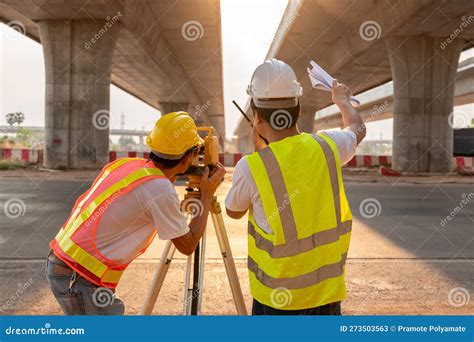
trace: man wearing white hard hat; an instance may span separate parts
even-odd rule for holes
[[[361,118],[350,102],[350,90],[343,84],[333,82],[332,99],[341,111],[345,128],[341,131],[324,131],[313,134],[300,133],[295,125],[300,113],[300,100],[303,90],[292,68],[282,61],[271,59],[257,67],[247,90],[250,97],[253,114],[253,140],[255,152],[247,156],[236,165],[233,176],[233,184],[226,198],[226,208],[229,216],[236,219],[243,217],[248,211],[248,263],[250,287],[253,298],[253,315],[341,315],[341,302],[346,296],[344,273],[351,232],[352,217],[343,186],[341,166],[348,162],[355,153],[356,146],[365,137],[365,127]]]

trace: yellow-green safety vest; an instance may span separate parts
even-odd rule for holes
[[[270,144],[267,148],[256,152],[246,157],[253,178],[259,192],[265,215],[273,233],[268,235],[256,222],[250,208],[248,227],[248,263],[251,294],[260,303],[282,310],[295,310],[315,307],[343,300],[346,295],[344,276],[345,263],[350,241],[352,216],[344,190],[338,153],[336,144],[328,137],[323,134],[311,135],[304,132]]]

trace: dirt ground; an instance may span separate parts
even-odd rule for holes
[[[343,314],[354,315],[473,315],[474,307],[472,302],[459,307],[452,306],[448,299],[449,293],[460,285],[435,271],[439,266],[447,261],[438,260],[424,261],[393,259],[375,260],[349,259],[347,266],[347,298],[343,305]],[[3,281],[0,286],[0,303],[5,303],[0,314],[56,315],[62,313],[48,287],[44,275],[44,263],[39,261],[11,261],[3,264],[1,269]],[[223,263],[218,260],[208,260],[205,267],[202,308],[201,313],[205,315],[236,315],[235,310]],[[156,268],[156,261],[147,261],[143,260],[134,262],[125,273],[116,293],[126,302],[126,315],[139,314],[149,283]],[[186,264],[182,258],[173,262],[152,314],[161,315],[181,315],[184,295],[184,280]],[[245,260],[239,259],[236,264],[248,311],[250,312],[252,299],[250,294]],[[458,261],[446,265],[452,272],[463,273],[468,280],[467,261]],[[16,296],[17,290],[25,287],[24,292]]]
[[[474,313],[474,301],[470,297],[474,280],[474,260],[470,257],[456,257],[450,258],[436,257],[421,257],[416,253],[400,246],[355,218],[351,246],[346,268],[347,298],[343,304],[343,314],[354,315],[391,315],[404,314],[427,315],[469,315]],[[60,309],[49,289],[44,274],[44,258],[17,258],[0,258],[0,314],[25,314],[29,315],[52,314],[61,314]],[[209,220],[202,308],[203,315],[232,315],[236,314],[214,231]],[[156,239],[145,254],[132,263],[125,273],[117,290],[117,295],[126,302],[126,315],[135,315],[139,313],[150,281],[157,265],[164,243]],[[160,315],[182,315],[186,261],[185,257],[177,253],[166,279],[153,313]],[[224,215],[225,222],[247,307],[250,313],[252,300],[249,290],[246,263],[247,244],[245,219],[234,221]],[[379,175],[374,171],[346,170],[343,175],[347,183],[367,183],[368,187],[375,183],[389,184],[406,183],[440,184],[445,183],[472,183],[472,177],[437,175],[430,177],[417,177],[387,178]],[[68,172],[32,170],[1,171],[1,179],[30,180],[47,179],[92,180],[97,172],[85,171]],[[229,168],[225,181],[217,191],[221,204],[231,184],[232,168]],[[184,192],[184,186],[176,187],[181,196]]]

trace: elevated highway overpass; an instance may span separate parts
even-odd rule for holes
[[[0,133],[4,133],[13,134],[17,133],[19,128],[25,129],[35,134],[44,134],[44,128],[37,126],[0,126]],[[149,133],[149,131],[136,130],[124,129],[109,129],[109,135],[114,136],[129,136],[146,137]]]
[[[377,89],[380,96],[374,93],[369,95],[369,93],[373,93],[374,89],[365,93],[370,100],[368,101],[362,101],[358,109],[365,122],[370,122],[387,119],[393,117],[393,107],[394,103],[393,94],[393,84],[391,82],[382,86]],[[456,77],[454,93],[454,106],[458,106],[467,104],[474,103],[474,58],[469,58],[458,65],[458,73]],[[342,118],[339,109],[334,105],[316,113],[313,130],[317,130],[342,127]],[[362,95],[358,98],[362,99]]]
[[[45,139],[45,166],[78,168],[102,166],[108,159],[109,130],[108,126],[109,90],[111,82],[124,90],[163,112],[179,110],[188,110],[200,124],[214,126],[222,142],[225,130],[223,98],[222,52],[219,0],[194,1],[190,0],[169,1],[163,0],[89,0],[66,0],[59,2],[55,0],[0,0],[0,20],[21,31],[42,44],[44,53],[46,78]]]
[[[453,108],[455,82],[460,52],[474,46],[474,3],[460,0],[446,1],[439,0],[415,1],[408,0],[392,1],[298,0],[289,2],[266,57],[284,60],[292,66],[304,88],[304,94],[301,100],[302,110],[298,126],[302,131],[312,131],[314,123],[314,112],[332,105],[329,93],[312,89],[306,70],[310,60],[314,60],[336,78],[350,86],[354,93],[358,94],[393,80],[394,84],[394,100],[393,104],[394,134],[393,167],[401,171],[428,172],[447,172],[451,171],[453,133],[447,122]],[[235,132],[241,146],[248,146],[249,126],[242,119]],[[247,105],[247,113],[251,114]]]

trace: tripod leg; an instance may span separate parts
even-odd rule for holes
[[[163,251],[157,268],[155,272],[147,293],[145,299],[141,312],[142,315],[150,315],[152,312],[163,283],[171,262],[176,249],[171,241],[167,241],[167,243]]]
[[[200,265],[199,280],[198,278],[199,285],[198,287],[199,291],[197,299],[198,301],[197,314],[200,314],[201,310],[202,299],[203,287],[203,280],[205,264],[205,259],[206,239],[206,230],[205,230],[202,237],[201,242],[201,248],[200,261]]]
[[[197,308],[198,306],[197,299],[200,288],[199,289],[199,285],[200,261],[200,251],[201,243],[199,243],[196,248],[194,253],[193,274],[193,283],[190,301],[191,301],[191,315],[197,315]]]
[[[188,315],[198,315],[200,312],[202,296],[202,289],[205,260],[206,232],[204,232],[201,242],[198,245],[192,257],[193,259],[193,280],[192,287],[190,286],[191,260],[189,256],[186,276],[186,288],[184,309],[184,313]]]
[[[247,315],[247,311],[244,300],[234,261],[225,228],[220,205],[217,201],[214,201],[211,215],[221,252],[232,293],[237,312],[240,315]]]
[[[191,313],[191,307],[192,289],[190,285],[191,279],[191,273],[192,261],[193,255],[189,255],[187,258],[186,274],[184,288],[184,295],[183,314],[186,315],[190,315]]]

